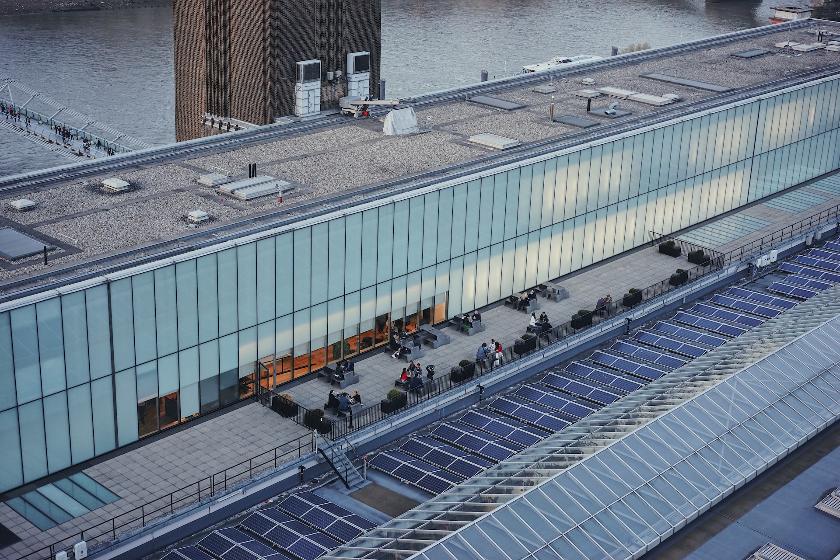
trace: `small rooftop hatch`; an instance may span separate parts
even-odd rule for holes
[[[647,74],[642,74],[641,77],[659,81],[693,88],[712,92],[721,93],[730,91],[730,88],[715,84],[689,79],[672,76],[660,73],[649,73]]]
[[[469,137],[469,142],[493,149],[499,150],[503,150],[518,146],[520,145],[521,141],[494,134],[484,133]]]
[[[23,233],[15,229],[6,227],[7,228],[0,228],[0,257],[8,261],[12,261],[39,254],[44,251],[45,246],[49,250],[54,247],[39,240]]]

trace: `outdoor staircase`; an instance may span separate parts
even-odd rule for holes
[[[338,441],[330,441],[316,434],[316,439],[318,451],[327,462],[348,490],[353,490],[361,487],[367,482],[361,475],[347,455],[347,446],[352,447],[349,443]]]

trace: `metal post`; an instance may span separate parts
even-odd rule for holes
[[[379,83],[379,97],[380,101],[385,99],[386,91],[386,81],[387,80],[381,79]]]
[[[489,75],[488,71],[483,69],[480,73],[480,82],[484,82],[488,81]]]

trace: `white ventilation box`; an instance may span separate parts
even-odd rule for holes
[[[636,93],[628,97],[629,100],[653,106],[665,106],[673,103],[676,101],[672,97],[658,96],[642,93]]]
[[[262,197],[273,195],[282,195],[290,184],[288,182],[276,179],[270,176],[260,176],[253,178],[240,180],[225,184],[218,188],[218,192],[240,200],[247,201]]]
[[[503,150],[519,146],[521,141],[493,134],[485,133],[469,137],[469,142],[493,149],[499,150]]]
[[[109,178],[102,182],[103,189],[107,192],[112,193],[119,193],[128,191],[130,188],[130,183],[124,180],[117,178]]]
[[[598,88],[598,91],[605,95],[616,98],[622,99],[626,99],[634,95],[638,95],[638,92],[630,90],[614,87],[609,86]]]
[[[210,187],[216,187],[226,183],[230,182],[232,179],[226,175],[219,173],[210,173],[208,174],[200,175],[198,181],[202,185]]]
[[[768,260],[770,264],[777,262],[778,258],[778,251],[776,250],[771,250],[768,255]]]
[[[29,199],[18,199],[10,202],[9,205],[11,208],[17,211],[22,211],[20,212],[31,210],[37,207],[38,203]]]
[[[321,97],[321,65],[320,60],[314,59],[297,63],[297,80],[295,86],[295,115],[301,117],[313,116],[320,113]]]
[[[85,541],[81,541],[76,543],[73,548],[75,560],[81,560],[88,557],[88,553],[87,546]]]
[[[419,133],[419,128],[416,114],[412,106],[407,108],[392,110],[385,116],[383,129],[384,135],[401,135]]]
[[[197,224],[205,222],[209,220],[209,215],[205,211],[199,210],[192,210],[187,215],[187,219],[190,223]]]
[[[810,44],[801,44],[795,45],[791,47],[794,51],[803,52],[810,52],[823,49],[827,46],[822,43],[812,43]]]
[[[66,551],[60,551],[55,554],[55,560],[68,560],[68,556]]]
[[[348,77],[353,74],[360,73],[369,74],[371,69],[371,61],[370,52],[366,51],[359,52],[347,53],[347,73]]]

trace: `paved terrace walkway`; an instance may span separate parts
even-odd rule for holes
[[[86,473],[122,497],[118,501],[44,532],[39,530],[4,504],[0,504],[0,522],[21,537],[22,541],[0,551],[0,558],[11,560],[126,511],[210,475],[307,433],[306,429],[256,403],[251,403],[206,421],[195,424],[85,469]],[[641,289],[666,279],[678,268],[691,268],[684,255],[676,259],[658,253],[655,248],[646,247],[562,278],[560,283],[568,290],[570,297],[557,303],[539,296],[540,311],[545,311],[554,325],[564,323],[579,309],[592,309],[599,298],[609,292],[617,302],[629,288]],[[790,190],[786,194],[692,229],[686,235],[708,235],[730,230],[733,216],[745,224],[756,217],[762,220],[760,227],[736,227],[736,233],[727,233],[725,243],[705,243],[714,248],[728,250],[797,222],[823,209],[840,203],[840,186],[833,192],[831,184],[840,184],[839,174],[818,185],[814,184]],[[495,337],[507,348],[526,331],[529,316],[499,303],[481,311],[486,331],[473,336],[467,336],[447,327],[452,342],[437,349],[427,349],[422,365],[435,364],[440,375],[463,359],[473,360],[478,345]],[[405,364],[392,359],[388,351],[372,353],[355,363],[361,381],[347,389],[360,391],[366,406],[377,406],[390,390]],[[331,387],[321,379],[313,378],[284,390],[306,408],[322,408]],[[798,212],[795,199],[816,201],[814,193],[822,197],[816,204],[801,203]]]

